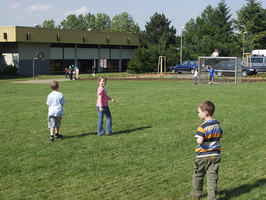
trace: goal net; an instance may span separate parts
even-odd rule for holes
[[[231,82],[237,84],[241,84],[242,82],[242,65],[241,61],[236,58],[238,57],[199,57],[198,59],[199,63],[198,70],[199,74],[198,75],[200,84],[208,84],[210,81],[209,71],[211,66],[215,69],[214,82],[215,83],[229,83]]]

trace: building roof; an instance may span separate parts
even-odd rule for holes
[[[16,42],[39,43],[52,43],[77,44],[100,45],[117,45],[136,46],[140,45],[139,35],[135,34],[124,33],[110,32],[103,32],[83,31],[73,30],[57,29],[53,29],[34,27],[10,26],[0,26],[0,43],[12,42]]]

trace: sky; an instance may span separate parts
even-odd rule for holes
[[[32,27],[36,25],[41,24],[46,20],[54,19],[57,26],[69,15],[74,14],[78,15],[81,14],[84,16],[88,13],[94,14],[101,13],[105,13],[111,18],[123,12],[126,12],[133,17],[133,20],[140,26],[141,30],[145,30],[145,25],[155,13],[164,14],[167,19],[171,21],[171,25],[177,30],[177,34],[180,35],[181,31],[181,27],[185,25],[190,19],[196,19],[204,10],[210,4],[213,8],[217,7],[220,0],[129,0],[70,0],[7,0],[1,0],[0,13],[0,26],[25,26]],[[236,11],[240,10],[246,4],[247,0],[225,0],[226,3],[230,10],[230,14],[232,14],[232,18],[236,18]],[[266,0],[257,0],[262,3],[262,7],[266,8]]]

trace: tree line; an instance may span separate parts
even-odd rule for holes
[[[241,10],[236,11],[236,19],[232,19],[232,15],[229,8],[225,2],[225,0],[221,0],[215,8],[209,5],[205,8],[201,15],[188,21],[182,31],[182,54],[183,60],[197,59],[200,56],[210,56],[214,49],[218,49],[221,56],[233,56],[242,57],[243,44],[245,48],[245,52],[250,52],[254,49],[266,49],[266,9],[262,7],[262,3],[257,0],[246,0],[246,4],[242,6]],[[134,21],[132,16],[125,12],[115,15],[112,19],[107,15],[100,12],[96,15],[89,13],[85,16],[81,15],[69,15],[56,27],[54,20],[45,20],[40,27],[46,28],[60,28],[76,30],[102,31],[121,32],[136,34],[140,35],[141,46],[135,50],[134,56],[130,61],[128,65],[128,70],[136,73],[153,72],[157,70],[158,56],[162,55],[167,57],[167,66],[169,67],[177,64],[180,60],[180,42],[181,36],[176,35],[176,29],[171,25],[171,21],[166,18],[164,14],[156,13],[150,17],[150,21],[146,22],[145,30],[141,30],[137,23]]]

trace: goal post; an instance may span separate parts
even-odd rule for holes
[[[198,72],[199,84],[208,84],[210,79],[209,73],[211,65],[215,70],[214,81],[216,83],[230,83],[241,84],[242,82],[242,64],[240,60],[236,57],[198,57],[199,64],[198,67]]]

